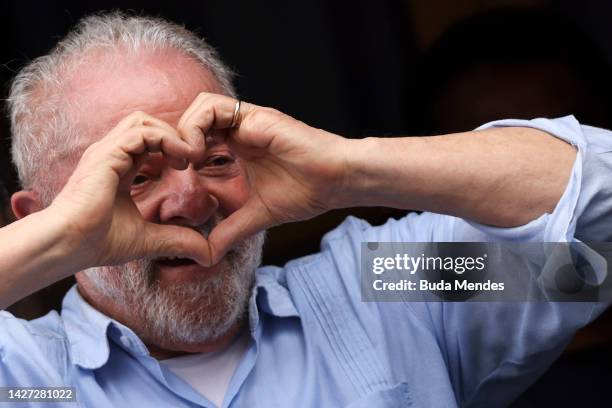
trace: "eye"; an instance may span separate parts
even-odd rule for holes
[[[132,183],[132,186],[136,186],[141,185],[148,181],[149,181],[149,177],[143,174],[138,174],[134,179]]]
[[[214,156],[212,157],[211,157],[206,161],[205,166],[214,167],[220,167],[229,164],[233,162],[233,159],[229,157],[225,156]]]

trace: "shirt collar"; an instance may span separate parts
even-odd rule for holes
[[[90,305],[80,294],[75,284],[65,295],[62,305],[62,317],[71,352],[71,357],[74,364],[86,369],[96,369],[101,367],[108,361],[110,353],[109,338],[111,338],[130,353],[142,355],[148,354],[147,348],[131,329],[105,315]],[[282,284],[284,280],[284,270],[277,267],[265,267],[257,269],[255,286],[249,302],[249,323],[252,334],[259,324],[260,312],[264,312],[270,315],[278,317],[300,317],[297,310],[286,287]]]
[[[258,308],[252,308],[253,311],[258,312],[258,309],[276,317],[299,317],[299,314],[294,304],[285,280],[285,269],[272,266],[258,268],[256,275],[256,281],[254,293],[252,299],[257,299]]]
[[[113,321],[112,319],[98,311],[90,305],[82,298],[77,289],[77,285],[74,285],[68,292],[64,298],[62,305],[62,318],[71,351],[71,357],[73,363],[87,369],[95,369],[100,367],[105,364],[108,359],[109,353],[109,346],[107,334],[108,327]]]

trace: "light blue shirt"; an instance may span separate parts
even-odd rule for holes
[[[612,231],[612,132],[580,125],[572,116],[558,119],[512,120],[494,122],[485,126],[526,126],[542,129],[578,147],[578,154],[567,188],[552,214],[544,215],[526,225],[515,228],[495,228],[432,213],[412,214],[376,228],[352,216],[322,239],[321,252],[290,262],[284,267],[259,267],[248,314],[252,342],[232,377],[223,407],[404,407],[505,406],[540,375],[559,354],[577,329],[594,319],[605,305],[594,303],[526,303],[362,302],[360,290],[360,248],[362,242],[494,241],[499,240],[555,242],[576,240],[609,242]],[[0,386],[74,386],[80,407],[141,407],[145,406],[210,407],[211,403],[149,354],[143,342],[129,328],[100,313],[81,298],[75,287],[64,298],[61,315],[54,311],[32,322],[18,319],[6,312],[0,312]],[[521,183],[521,179],[510,179],[509,183]]]

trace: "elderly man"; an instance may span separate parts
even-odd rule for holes
[[[575,330],[595,317],[604,306],[591,303],[450,303],[362,302],[359,290],[359,244],[372,241],[476,241],[501,240],[557,242],[583,238],[608,240],[610,136],[606,131],[581,126],[573,119],[496,122],[478,131],[438,137],[351,140],[308,126],[272,109],[236,102],[228,71],[208,45],[188,31],[162,20],[111,14],[87,18],[48,55],[34,61],[16,76],[10,95],[14,158],[24,189],[12,197],[13,210],[20,220],[1,230],[0,297],[3,307],[61,278],[75,274],[78,284],[65,297],[61,314],[54,312],[28,323],[7,313],[0,314],[0,383],[4,386],[72,386],[81,406],[392,407],[500,406],[508,403],[558,355]],[[257,268],[266,227],[312,217],[331,208],[371,205],[426,210],[376,228],[351,217],[324,238],[321,252],[279,267]]]

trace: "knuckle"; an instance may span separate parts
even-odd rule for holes
[[[101,142],[100,141],[96,141],[88,146],[83,152],[82,155],[83,158],[86,158],[91,156],[95,154],[95,153],[99,148],[101,144]]]
[[[137,110],[130,114],[129,116],[132,122],[133,123],[137,125],[143,125],[148,116],[146,113],[140,110]]]
[[[149,143],[153,142],[157,142],[160,138],[156,133],[148,133],[144,132],[141,130],[139,130],[141,136],[145,141],[145,142]]]
[[[200,92],[196,98],[196,101],[201,102],[203,102],[211,96],[212,94],[208,92]]]
[[[248,116],[249,121],[254,125],[254,126],[259,125],[263,122],[268,121],[268,113],[262,109],[258,109],[251,112]]]
[[[150,140],[150,138],[155,137],[157,136],[157,132],[153,131],[151,131],[151,129],[146,126],[142,125],[138,125],[127,130],[126,135],[130,139],[135,136],[136,137],[140,137],[146,140]]]
[[[272,124],[279,120],[282,115],[282,113],[272,108],[258,108],[248,113],[244,121],[255,131],[262,130],[268,128]]]
[[[178,135],[182,138],[186,140],[190,138],[194,132],[196,132],[198,128],[192,123],[182,123],[184,124],[179,124],[179,126],[177,126]]]
[[[200,149],[194,148],[193,146],[189,145],[184,147],[186,156],[191,158],[198,157],[200,153]]]

